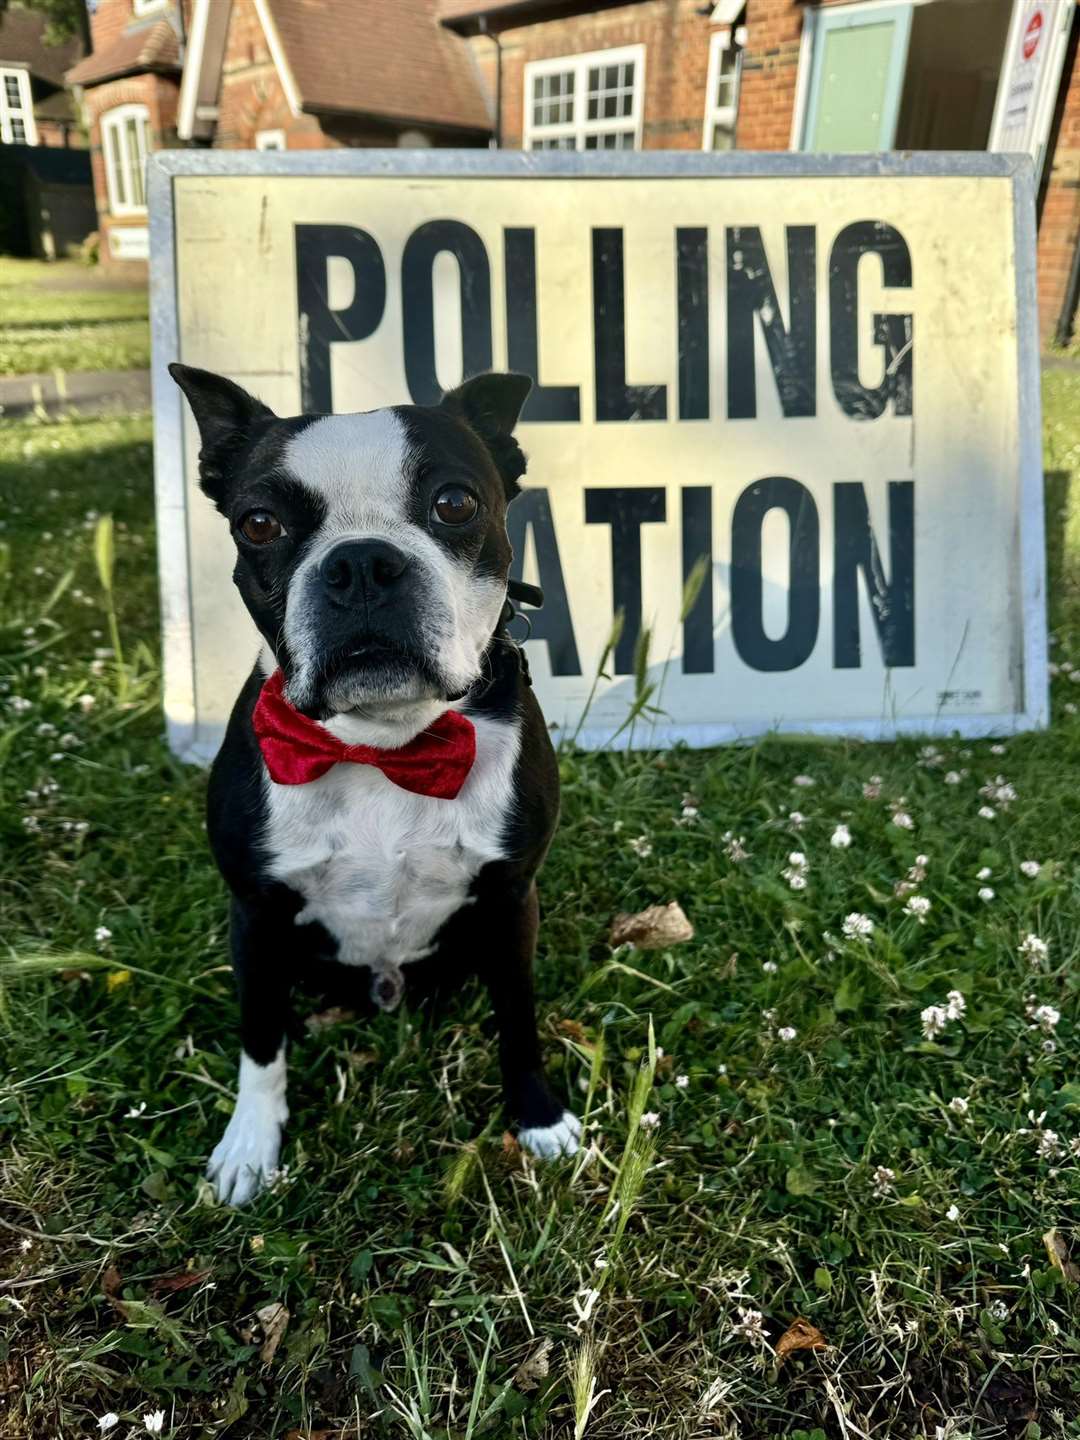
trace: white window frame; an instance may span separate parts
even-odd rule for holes
[[[31,146],[37,145],[37,133],[33,110],[33,100],[29,73],[25,69],[14,67],[0,67],[0,144],[24,143]],[[13,111],[9,105],[6,93],[6,78],[16,77],[21,102]],[[26,140],[17,143],[13,138],[11,121],[14,115],[22,120]]]
[[[145,200],[145,163],[150,149],[149,138],[149,110],[145,104],[128,103],[105,112],[100,119],[101,143],[105,169],[110,213],[115,216],[145,215],[147,211]],[[130,201],[122,190],[115,166],[115,158],[108,134],[114,129],[120,132],[120,144],[125,122],[131,119],[141,119],[143,123],[142,138],[143,185],[144,203],[140,204]]]
[[[584,150],[586,137],[633,130],[633,150],[641,149],[645,90],[645,44],[627,46],[564,56],[526,63],[524,78],[524,115],[523,148],[530,151],[538,140],[572,139],[574,150]],[[631,114],[610,119],[587,119],[588,70],[593,67],[628,63],[634,63],[634,79]],[[536,78],[567,71],[574,72],[573,118],[568,122],[540,125],[533,123],[533,83]]]
[[[155,13],[165,8],[170,0],[132,0],[132,8],[134,16],[138,18]]]
[[[712,151],[715,128],[729,129],[734,134],[737,118],[741,84],[742,48],[739,32],[726,29],[712,33],[710,41],[702,147],[705,151]],[[715,103],[723,54],[734,49],[736,54],[736,67],[734,83],[733,102],[730,106],[719,106]]]
[[[279,128],[256,131],[254,139],[254,148],[258,151],[283,151],[287,149],[287,143],[284,129]]]

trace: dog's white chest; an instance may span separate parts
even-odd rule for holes
[[[300,926],[318,921],[337,942],[339,961],[389,973],[430,953],[436,933],[468,899],[469,886],[483,865],[504,858],[503,840],[512,802],[512,779],[519,746],[518,725],[476,718],[477,758],[460,794],[452,801],[415,795],[394,785],[374,767],[343,763],[308,785],[279,786],[266,779],[268,817],[265,837],[270,875],[299,893],[305,902],[294,922]]]

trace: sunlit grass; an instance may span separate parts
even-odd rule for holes
[[[200,1171],[229,1111],[235,1075],[236,1015],[227,967],[225,897],[205,850],[203,774],[180,766],[163,747],[156,695],[157,618],[147,420],[0,427],[0,964],[8,1078],[0,1083],[0,1352],[5,1440],[97,1433],[97,1416],[119,1412],[121,1436],[160,1406],[174,1435],[458,1437],[917,1437],[1080,1436],[1078,1287],[1052,1263],[1041,1237],[1054,1228],[1078,1262],[1077,1077],[1080,736],[1079,515],[1080,379],[1048,378],[1048,507],[1056,645],[1055,728],[1001,746],[766,742],[743,751],[562,757],[564,821],[543,876],[539,1006],[552,1079],[586,1121],[586,1149],[574,1161],[534,1168],[500,1135],[497,1068],[483,996],[470,989],[439,1016],[407,1011],[328,1024],[295,1047],[283,1182],[248,1212],[216,1209]],[[695,926],[693,942],[614,958],[606,940],[612,915],[677,898]],[[797,1317],[819,1329],[830,1347],[775,1359],[779,1338]],[[288,1329],[268,1364],[258,1314],[275,1301],[289,1309]],[[922,1013],[962,994],[965,1011],[927,1041]],[[1019,947],[1030,932],[1049,946],[1035,967]],[[874,921],[868,938],[844,937],[851,913]],[[1000,775],[1017,798],[980,795]],[[921,924],[910,895],[930,901]]]

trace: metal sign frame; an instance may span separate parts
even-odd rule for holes
[[[768,730],[882,740],[905,735],[991,737],[1046,727],[1049,715],[1040,379],[1035,256],[1035,182],[1031,157],[977,152],[891,153],[860,156],[778,153],[594,152],[581,153],[466,150],[342,150],[312,153],[195,150],[154,152],[148,163],[151,264],[152,382],[155,433],[155,473],[165,701],[169,746],[182,758],[206,763],[217,747],[196,733],[197,704],[190,588],[188,506],[182,397],[166,371],[169,362],[180,357],[177,299],[174,182],[183,176],[327,178],[331,177],[440,178],[588,178],[593,180],[673,177],[684,178],[1004,178],[1011,182],[1016,277],[1019,455],[1017,545],[1020,654],[1017,658],[1016,693],[1024,698],[1013,712],[975,716],[941,714],[854,721],[787,722],[753,728],[727,723],[647,726],[650,743],[662,747],[681,742],[699,747],[749,739]],[[610,743],[610,729],[584,728],[577,742],[586,749]]]

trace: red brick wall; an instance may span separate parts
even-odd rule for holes
[[[1048,175],[1040,220],[1038,244],[1038,280],[1040,327],[1044,338],[1052,339],[1065,300],[1069,272],[1080,235],[1080,46],[1074,44],[1067,56],[1057,142],[1054,152],[1047,160]],[[1080,26],[1080,18],[1074,18],[1074,28]]]
[[[643,148],[701,149],[710,36],[713,31],[701,0],[647,0],[643,2],[500,31],[503,48],[502,144],[511,149],[522,145],[525,65],[532,61],[641,43],[646,46]],[[493,42],[480,35],[470,41],[485,82],[494,93]]]
[[[147,105],[149,115],[149,143],[151,151],[176,146],[176,120],[179,85],[175,77],[150,74],[124,78],[87,89],[83,95],[89,129],[92,167],[101,241],[101,259],[103,266],[133,273],[146,273],[145,261],[116,261],[111,255],[109,237],[112,231],[119,228],[146,226],[147,216],[113,216],[110,212],[100,121],[103,114],[121,105],[135,103]]]
[[[761,150],[787,150],[790,144],[803,21],[803,6],[795,0],[748,0],[746,12],[747,42],[743,56],[739,103],[736,125],[736,145],[738,149]]]

